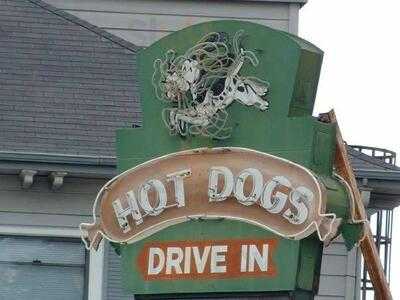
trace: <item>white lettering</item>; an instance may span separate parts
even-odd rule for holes
[[[240,270],[241,272],[245,272],[247,271],[247,267],[248,249],[248,245],[242,245],[241,248],[241,265]]]
[[[219,166],[217,167],[211,167],[209,174],[209,181],[208,194],[210,202],[217,201],[222,201],[229,197],[233,190],[234,178],[232,172],[228,168]],[[223,176],[224,182],[222,190],[218,193],[218,184],[220,176]]]
[[[234,192],[235,196],[241,204],[248,206],[254,204],[258,200],[261,195],[263,186],[263,176],[259,170],[253,168],[249,168],[242,171],[237,178]],[[252,177],[253,185],[252,192],[247,196],[244,195],[244,187],[246,179],[250,176]]]
[[[139,201],[141,206],[146,213],[152,216],[158,215],[164,210],[167,203],[167,195],[166,190],[163,183],[159,180],[155,179],[151,179],[141,186],[139,194],[140,194]],[[156,207],[152,207],[149,200],[148,193],[152,187],[157,191],[158,197],[158,202]]]
[[[184,254],[183,255],[183,250],[179,247],[168,247],[167,249],[166,270],[166,274],[171,274],[173,268],[175,269],[175,273],[178,274],[182,274],[182,270],[180,264],[182,263]]]
[[[160,273],[164,266],[165,262],[165,258],[163,250],[159,248],[155,247],[150,247],[149,250],[148,270],[148,275],[156,275]],[[159,257],[158,258],[158,265],[155,266],[155,256]]]
[[[289,188],[291,187],[291,183],[286,177],[280,176],[274,176],[271,181],[266,184],[261,202],[261,206],[271,213],[275,214],[280,213],[283,209],[286,203],[288,196],[278,190],[273,197],[273,193],[278,186],[281,185],[285,186]]]
[[[218,263],[226,262],[225,261],[225,254],[222,254],[227,252],[227,247],[228,246],[225,245],[221,246],[212,246],[211,253],[211,262],[210,269],[211,273],[225,273],[226,271],[226,265],[218,265]]]
[[[184,272],[185,274],[189,274],[191,270],[191,247],[185,247],[185,253],[184,268]]]
[[[205,268],[206,262],[207,262],[211,247],[212,246],[208,246],[204,247],[203,253],[200,257],[199,248],[197,247],[192,247],[193,255],[195,262],[197,273],[203,273]]]
[[[249,245],[249,262],[248,271],[250,272],[254,272],[256,262],[259,268],[262,272],[266,272],[268,268],[268,244],[263,244],[262,252],[262,256],[260,253],[256,245]]]
[[[313,192],[307,188],[302,186],[294,189],[289,179],[283,176],[275,176],[264,185],[264,181],[263,174],[257,168],[251,168],[243,169],[236,178],[229,168],[221,166],[210,167],[209,174],[208,193],[209,202],[217,202],[224,201],[233,194],[240,204],[247,206],[257,203],[267,211],[272,214],[279,214],[292,224],[299,225],[303,223],[308,219],[310,204],[314,199]],[[167,175],[164,181],[157,179],[150,179],[140,186],[137,191],[130,190],[126,193],[112,202],[113,209],[119,225],[123,232],[126,233],[132,230],[129,217],[131,216],[136,226],[142,223],[145,216],[156,216],[162,213],[165,209],[174,207],[177,208],[185,207],[185,178],[191,176],[191,169],[187,168]],[[172,183],[175,193],[172,195],[172,187],[168,189],[169,195],[164,184],[165,180]],[[168,197],[174,197],[174,199],[168,199]]]
[[[308,189],[304,187],[299,187],[291,192],[289,200],[290,202],[295,208],[297,212],[294,212],[289,208],[284,212],[283,217],[293,224],[299,225],[305,222],[308,216],[308,208],[306,203],[310,203],[313,199],[313,193]]]
[[[191,171],[190,169],[186,169],[173,173],[169,174],[166,176],[168,181],[172,181],[174,184],[175,196],[175,200],[178,205],[178,207],[181,207],[185,206],[185,199],[184,186],[183,179],[190,176],[191,175]]]
[[[125,208],[123,208],[122,204],[119,198],[114,201],[112,203],[115,214],[116,214],[119,225],[123,230],[124,234],[132,229],[129,225],[127,217],[131,215],[135,221],[136,225],[141,224],[143,221],[134,192],[133,191],[129,191],[126,195],[126,199],[128,206]]]

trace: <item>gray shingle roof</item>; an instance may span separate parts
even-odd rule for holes
[[[84,156],[115,156],[115,129],[141,123],[141,117],[137,83],[135,79],[136,65],[136,54],[139,48],[88,23],[38,0],[0,0],[0,152],[13,152],[62,154]],[[349,147],[349,153],[354,170],[375,170],[400,171],[398,167],[387,164]]]
[[[137,83],[135,79],[136,61],[136,53],[139,48],[92,25],[73,16],[37,0],[0,0],[0,151],[33,152],[78,155],[115,156],[114,150],[115,130],[121,127],[130,127],[133,123],[140,124],[140,107],[138,97]]]

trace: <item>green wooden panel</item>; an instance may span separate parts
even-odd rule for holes
[[[132,166],[151,158],[181,150],[202,147],[215,147],[228,146],[245,147],[282,156],[311,168],[315,167],[313,161],[314,155],[313,150],[316,129],[319,125],[315,118],[311,116],[322,59],[322,51],[309,43],[291,35],[260,25],[247,22],[231,21],[216,21],[196,25],[167,36],[141,52],[138,59],[141,103],[144,117],[142,128],[122,129],[117,132],[118,150],[118,160],[125,160],[119,166]],[[185,138],[171,137],[161,118],[161,110],[168,106],[156,98],[152,83],[153,63],[158,58],[162,58],[169,49],[175,49],[178,53],[182,53],[195,44],[205,34],[213,31],[226,33],[232,37],[238,30],[244,30],[246,36],[242,43],[244,48],[255,52],[260,62],[257,68],[245,63],[240,73],[247,76],[255,76],[270,82],[270,91],[269,95],[270,107],[267,111],[261,111],[254,107],[248,107],[234,102],[228,109],[234,127],[231,138],[224,140],[215,140],[198,136]],[[318,162],[318,171],[331,169],[330,160],[324,157]],[[324,149],[331,153],[330,144]]]
[[[173,226],[155,234],[148,238],[139,242],[122,247],[121,251],[123,262],[123,281],[125,288],[137,294],[182,293],[218,292],[263,291],[281,291],[294,290],[296,286],[296,279],[298,259],[298,254],[300,242],[281,238],[269,232],[252,225],[245,223],[226,220],[215,221],[191,221],[184,224]],[[167,241],[195,241],[208,240],[245,239],[265,239],[267,238],[274,238],[278,239],[278,245],[274,252],[272,260],[276,266],[277,271],[277,275],[272,277],[264,277],[266,276],[228,279],[176,280],[166,280],[146,281],[141,277],[137,262],[138,255],[144,244],[154,241],[160,242]]]
[[[156,157],[182,150],[204,147],[220,147],[229,146],[250,148],[285,158],[298,163],[312,170],[326,186],[328,194],[328,210],[347,220],[348,216],[348,200],[344,188],[332,175],[332,166],[334,150],[335,127],[329,124],[320,123],[312,114],[322,60],[323,52],[310,43],[295,36],[260,25],[247,22],[231,21],[216,21],[193,26],[167,36],[140,52],[138,60],[139,66],[140,95],[143,115],[143,127],[119,129],[117,133],[117,153],[119,170],[123,171]],[[199,293],[274,291],[290,291],[292,299],[310,299],[317,289],[322,251],[322,244],[315,235],[299,241],[286,240],[269,232],[245,223],[224,220],[218,221],[192,221],[168,228],[134,244],[117,246],[121,250],[124,269],[124,283],[127,290],[136,294]],[[261,63],[256,67],[244,65],[239,73],[248,76],[255,76],[270,82],[270,91],[269,95],[270,107],[267,111],[261,111],[256,108],[234,103],[227,109],[233,121],[233,129],[231,137],[225,140],[217,140],[200,136],[184,138],[170,135],[161,118],[161,110],[168,106],[157,99],[151,82],[153,73],[153,62],[158,58],[162,58],[169,49],[175,49],[179,55],[195,44],[201,37],[210,32],[223,32],[232,37],[239,30],[244,30],[246,37],[242,43],[244,48],[255,52]],[[277,265],[279,272],[275,278],[249,278],[206,280],[193,280],[143,281],[135,263],[138,254],[145,244],[151,241],[176,241],[189,240],[268,237],[273,237],[279,240],[279,246],[273,258]]]

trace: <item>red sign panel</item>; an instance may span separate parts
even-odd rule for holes
[[[142,278],[147,281],[156,280],[197,279],[214,279],[231,278],[247,276],[276,276],[277,272],[273,259],[274,252],[278,243],[277,239],[253,239],[251,240],[187,241],[163,242],[153,242],[145,244],[140,253],[136,262],[139,267]]]

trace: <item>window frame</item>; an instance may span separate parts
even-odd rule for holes
[[[85,286],[85,299],[92,300],[98,300],[103,299],[104,291],[103,277],[104,273],[104,244],[103,240],[99,246],[98,251],[91,251],[85,250],[85,256],[88,257],[88,262],[85,267]],[[43,237],[54,238],[77,239],[81,239],[81,234],[79,228],[36,226],[14,225],[0,225],[0,235],[9,236]]]

